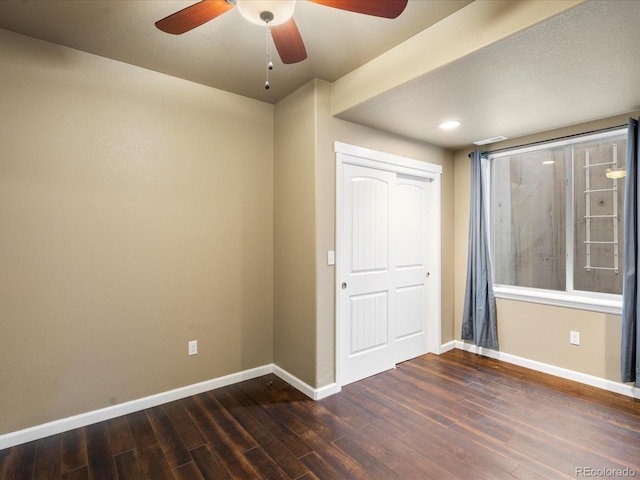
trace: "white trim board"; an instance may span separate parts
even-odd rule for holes
[[[310,386],[304,382],[278,366],[274,366],[273,373],[280,378],[298,390],[314,400],[319,400],[327,397],[339,392],[341,389],[339,385],[335,383],[330,384],[324,387],[316,388]]]
[[[38,425],[21,430],[0,435],[0,450],[8,448],[52,435],[149,408],[225,386],[273,373],[313,400],[319,400],[339,392],[341,388],[336,382],[320,388],[312,387],[283,369],[273,364],[263,366],[153,395],[139,399]],[[441,345],[440,354],[456,348],[528,368],[631,397],[640,399],[640,389],[627,384],[620,383],[542,363],[502,352],[477,347],[457,340]]]
[[[432,180],[442,174],[442,166],[397,155],[335,141],[334,144],[334,150],[336,154],[341,154],[346,155],[350,158],[346,162],[351,164],[365,166],[378,169],[425,178]]]
[[[444,352],[455,348],[474,353],[509,363],[577,382],[634,398],[640,399],[640,389],[629,384],[621,383],[548,364],[502,352],[477,346],[457,340],[443,344],[440,351]]]
[[[335,384],[317,388],[313,388],[281,368],[273,364],[266,365],[186,386],[108,407],[57,420],[13,432],[0,435],[0,450],[8,448],[42,438],[132,413],[219,388],[273,373],[312,399],[318,400],[338,392],[340,388]]]

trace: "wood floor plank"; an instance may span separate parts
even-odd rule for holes
[[[599,466],[612,468],[635,467],[637,462],[627,465],[622,465],[616,461],[618,455],[614,451],[609,458],[604,455],[610,448],[603,442],[598,448],[594,448],[593,441],[589,442],[585,437],[571,433],[570,425],[558,426],[552,415],[549,416],[550,421],[544,429],[539,428],[540,417],[537,422],[529,420],[528,408],[517,416],[518,420],[514,421],[513,410],[501,402],[494,402],[490,405],[482,405],[486,410],[492,411],[501,431],[508,425],[513,431],[513,437],[509,443],[522,450],[527,449],[536,449],[548,459],[557,458],[554,462],[556,468],[565,465],[561,470],[567,473],[573,472],[577,466],[590,462],[594,462]],[[542,405],[537,408],[549,413],[550,407]],[[640,454],[640,446],[636,451],[636,455]]]
[[[0,450],[0,478],[5,478],[9,463],[9,459],[12,453],[12,449],[6,448],[8,449]]]
[[[272,417],[266,410],[263,405],[249,396],[245,389],[251,390],[250,385],[251,382],[247,381],[233,387],[235,397],[245,408],[249,409],[252,415],[276,438],[294,455],[299,458],[311,452],[312,448],[309,446],[287,426],[282,423],[276,418]]]
[[[491,480],[504,480],[512,478],[510,474],[518,465],[514,463],[508,462],[506,458],[502,459],[483,456],[479,445],[474,445],[475,449],[466,449],[458,443],[449,441],[446,435],[448,429],[442,428],[427,436],[425,430],[411,432],[401,440],[409,447],[424,452],[425,457],[429,458],[434,463],[440,465],[443,469],[453,473],[460,478],[485,478]]]
[[[146,412],[154,431],[169,465],[172,469],[191,462],[192,459],[168,416],[161,405],[147,410]]]
[[[628,468],[640,476],[640,401],[463,351],[454,350],[441,355],[427,355],[400,364],[398,368],[345,386],[338,395],[314,402],[276,376],[270,374],[138,412],[0,451],[0,480],[58,479],[63,480],[139,479],[144,480],[213,480],[274,478],[304,480],[346,479],[350,480],[425,479],[558,480],[576,478],[579,469]]]
[[[294,480],[322,480],[310,471],[308,472],[302,476],[297,478],[297,479]]]
[[[274,460],[290,478],[298,478],[307,472],[308,468],[281,442],[253,415],[257,408],[248,408],[242,403],[238,390],[231,388],[224,388],[216,392],[212,392],[224,407],[253,438],[263,450],[267,453],[269,457]]]
[[[387,422],[395,426],[403,436],[417,425],[423,424],[428,427],[435,427],[440,424],[430,416],[425,416],[406,407],[402,401],[398,402],[397,399],[387,396],[386,392],[378,392],[374,384],[372,383],[363,382],[359,387],[359,397],[363,402],[367,402],[367,408],[378,414],[378,420]]]
[[[3,464],[3,480],[32,480],[37,444],[36,440],[25,444],[19,445],[10,449],[10,453],[6,457],[3,455],[4,459]]]
[[[229,441],[232,449],[240,451],[245,451],[257,446],[255,441],[238,423],[233,417],[210,392],[195,396],[195,398],[201,408],[211,420],[222,437]]]
[[[136,445],[136,450],[135,455],[138,462],[147,479],[160,480],[168,480],[174,478],[171,469],[149,419],[147,412],[142,411],[127,415],[128,422]]]
[[[157,443],[157,438],[145,411],[140,411],[125,415],[137,450],[141,452]]]
[[[113,455],[117,455],[135,449],[136,446],[135,441],[131,432],[128,420],[126,416],[121,416],[107,421],[107,426],[109,434],[110,443]]]
[[[144,473],[147,480],[170,480],[174,479],[173,473],[164,454],[160,445],[156,444],[136,453],[136,456],[141,469]]]
[[[410,448],[418,448],[418,452],[428,448],[429,452],[423,455],[425,458],[447,470],[467,476],[471,473],[465,471],[469,468],[474,469],[473,464],[477,457],[483,458],[482,453],[485,446],[481,443],[473,443],[466,445],[457,438],[451,427],[445,427],[439,424],[428,424],[416,420],[414,428],[409,428],[407,433],[400,440]],[[481,470],[491,471],[491,476],[499,477],[515,468],[518,465],[508,461],[506,457],[494,454],[490,458],[493,463],[489,462]],[[496,463],[499,471],[493,471]]]
[[[531,455],[532,452],[522,452],[516,449],[511,448],[509,444],[496,437],[492,432],[486,433],[482,427],[484,420],[482,422],[458,424],[452,428],[452,431],[468,437],[469,440],[483,445],[495,455],[505,456],[515,462],[521,467],[524,467],[542,478],[551,479],[573,478],[567,476],[551,466],[544,460],[538,459],[535,455]],[[518,471],[517,467],[514,472]]]
[[[164,405],[163,407],[186,449],[189,451],[205,444],[206,441],[191,418],[183,405],[182,400],[178,400]]]
[[[353,459],[370,474],[377,478],[394,479],[398,479],[402,478],[399,473],[392,470],[384,463],[367,451],[367,450],[361,443],[350,437],[343,437],[332,443],[346,454]]]
[[[86,442],[86,433],[84,428],[80,428],[62,433],[62,447],[61,470],[62,473],[78,469],[82,467],[88,466]]]
[[[34,467],[33,480],[59,480],[61,474],[62,440],[62,435],[59,434],[41,439],[37,442],[36,454]]]
[[[360,428],[363,426],[376,419],[376,415],[361,406],[357,403],[350,401],[343,395],[333,395],[320,400],[319,403],[331,411],[345,422],[354,428]]]
[[[266,478],[276,480],[278,479],[283,480],[288,480],[291,478],[298,478],[296,477],[291,477],[280,467],[276,461],[265,452],[262,448],[258,446],[244,453],[245,456],[259,473],[259,478]]]
[[[111,450],[108,435],[106,422],[102,422],[85,427],[87,443],[87,451],[89,471],[92,480],[110,480],[116,477],[115,462]]]
[[[520,464],[512,473],[513,477],[520,480],[544,480],[549,477],[545,477],[527,468]]]
[[[313,400],[307,398],[300,401],[287,402],[277,401],[272,402],[270,392],[251,390],[250,395],[254,397],[256,401],[263,404],[266,411],[274,418],[283,423],[300,438],[305,438],[304,434],[310,430],[327,442],[331,442],[341,437],[342,433],[329,423],[322,420],[312,409]]]
[[[195,463],[191,462],[180,466],[174,469],[174,477],[178,480],[205,480]]]
[[[118,476],[118,480],[135,480],[144,479],[145,475],[134,451],[129,450],[119,454],[115,455],[116,468]]]
[[[624,458],[629,456],[637,458],[639,463],[629,465],[640,470],[640,433],[616,426],[612,427],[602,423],[591,416],[578,413],[551,403],[542,403],[536,398],[529,395],[501,395],[500,401],[476,401],[480,404],[502,414],[507,417],[513,417],[515,411],[524,426],[533,429],[539,429],[539,425],[545,425],[543,430],[563,441],[568,442],[592,452],[596,456],[602,456],[613,462],[619,462]]]
[[[416,478],[438,480],[448,480],[457,479],[458,477],[423,455],[421,451],[406,447],[406,443],[402,441],[402,438],[396,438],[385,435],[385,431],[380,429],[372,423],[361,428],[363,435],[375,439],[385,439],[378,442],[381,445],[370,444],[370,448],[378,449],[382,447],[385,451],[380,453],[380,458],[386,459],[386,464],[395,471],[401,474],[403,478]]]
[[[385,396],[390,399],[421,415],[422,416],[446,427],[453,425],[456,420],[444,407],[447,403],[439,399],[434,395],[427,396],[418,390],[414,389],[404,381],[396,377],[396,372],[392,372],[393,374],[386,377],[375,376],[371,378],[371,385],[378,391],[384,391]],[[425,401],[428,397],[429,401]]]
[[[326,464],[330,465],[332,470],[336,471],[340,475],[335,478],[344,478],[354,480],[370,480],[376,478],[366,470],[366,466],[360,463],[358,459],[352,457],[347,453],[335,446],[334,443],[328,442],[310,427],[301,434],[307,443],[312,446],[314,450],[313,454],[319,455]],[[303,459],[303,462],[317,475],[318,473],[310,467],[310,465]],[[308,458],[310,456],[306,456],[302,458]],[[334,477],[325,477],[329,479]]]
[[[244,478],[248,479],[259,478],[259,475],[243,455],[248,448],[238,449],[233,447],[238,446],[238,427],[234,426],[233,431],[228,433],[221,429],[216,420],[221,416],[219,411],[208,411],[206,406],[217,408],[206,396],[195,396],[185,401],[187,408],[199,429],[207,441],[207,450],[213,453],[228,473],[231,478]],[[256,447],[255,441],[249,448]],[[242,439],[241,445],[247,440]],[[201,469],[201,462],[197,466]]]
[[[207,445],[196,448],[190,452],[200,473],[205,480],[225,480],[232,479],[228,472],[220,461],[217,456]]]
[[[88,466],[85,466],[72,470],[66,472],[61,475],[61,480],[90,480],[89,470]]]
[[[347,477],[340,472],[325,459],[314,451],[303,457],[301,459],[308,467],[314,475],[321,479],[346,479]]]

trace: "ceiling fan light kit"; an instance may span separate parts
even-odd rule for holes
[[[154,23],[157,28],[167,33],[178,35],[185,33],[216,18],[236,6],[242,17],[255,24],[267,27],[267,80],[264,88],[269,89],[268,71],[273,68],[270,53],[270,40],[272,38],[283,64],[293,64],[305,60],[307,55],[303,40],[293,17],[296,0],[202,0]],[[389,19],[397,18],[406,8],[408,0],[307,0],[313,3],[351,12]]]
[[[235,0],[235,3],[241,15],[249,21],[255,24],[264,26],[266,22],[272,26],[279,25],[287,21],[293,16],[296,0]]]

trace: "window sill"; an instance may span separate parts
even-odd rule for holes
[[[622,297],[619,295],[597,294],[586,294],[559,292],[547,290],[499,285],[494,285],[494,294],[496,298],[529,302],[575,309],[585,310],[614,315],[622,315]]]

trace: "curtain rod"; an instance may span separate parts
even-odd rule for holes
[[[542,144],[551,143],[567,139],[579,137],[583,136],[615,130],[628,126],[628,124],[623,124],[621,125],[613,126],[581,133],[569,135],[558,137],[551,139],[538,141],[520,145],[482,152],[483,155],[489,155],[500,152],[533,146],[544,145]]]

